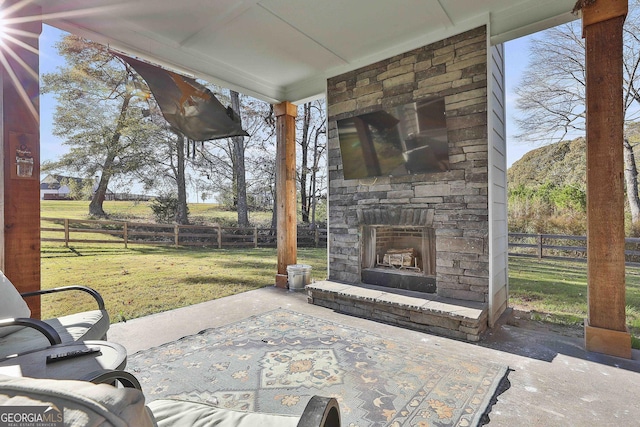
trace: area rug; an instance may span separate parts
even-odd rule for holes
[[[379,336],[366,331],[284,309],[277,309],[233,324],[199,333],[162,346],[134,354],[128,360],[127,369],[137,375],[148,401],[166,397],[209,402],[229,409],[300,415],[312,395],[336,397],[340,406],[343,426],[354,427],[379,426],[476,426],[480,421],[508,367],[484,361],[471,360],[463,354],[451,354],[423,342],[403,342],[387,336]]]

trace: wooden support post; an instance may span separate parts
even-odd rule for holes
[[[128,248],[128,224],[126,221],[123,226],[123,233],[124,247],[127,248]]]
[[[3,186],[0,198],[0,226],[2,230],[0,249],[0,267],[19,292],[38,291],[41,285],[40,260],[40,193],[39,186],[40,176],[39,93],[38,75],[39,71],[38,38],[43,26],[37,18],[42,13],[39,7],[16,0],[5,0],[0,6],[3,11],[5,25],[13,30],[10,35],[20,43],[7,38],[3,38],[0,49],[5,61],[0,66],[0,103],[2,150],[2,160],[0,164],[0,180]],[[32,317],[40,318],[40,298],[29,298],[28,302]],[[32,20],[23,17],[37,17]]]
[[[277,262],[276,287],[287,288],[287,265],[296,264],[297,252],[296,167],[295,127],[295,121],[297,114],[297,106],[288,102],[283,102],[274,106],[274,112],[277,118],[276,127],[277,148],[276,167],[277,226],[277,250],[278,258]]]
[[[179,246],[179,226],[180,225],[176,224],[174,226],[174,246],[177,247]]]
[[[626,326],[625,311],[625,252],[624,214],[623,136],[622,65],[623,46],[622,31],[628,4],[627,0],[599,0],[582,8],[583,26],[583,36],[586,40],[587,174],[587,245],[588,317],[585,323],[585,346],[588,350],[631,359],[631,338]]]

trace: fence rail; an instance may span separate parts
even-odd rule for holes
[[[275,247],[277,243],[276,230],[271,228],[249,227],[244,228],[238,227],[207,226],[201,225],[175,225],[101,220],[91,220],[41,217],[41,242],[63,242],[67,247],[71,243],[123,244],[125,248],[130,244],[187,246],[194,246],[222,248],[253,247]],[[327,229],[314,229],[298,227],[297,234],[299,247],[315,247],[326,246],[327,238]]]
[[[587,252],[586,243],[586,236],[559,235],[553,234],[537,234],[509,233],[509,256],[516,256],[572,260],[582,261],[586,261]],[[640,266],[640,238],[625,238],[625,261],[627,266]]]

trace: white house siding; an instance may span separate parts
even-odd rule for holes
[[[488,138],[489,150],[488,154],[489,204],[489,252],[490,256],[489,271],[489,326],[492,327],[507,307],[508,301],[508,234],[507,211],[506,148],[504,75],[504,46],[502,44],[488,47],[488,68],[489,72],[488,87]]]

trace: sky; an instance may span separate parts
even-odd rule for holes
[[[518,141],[513,137],[521,132],[515,121],[518,113],[516,106],[517,96],[514,91],[519,84],[524,73],[528,65],[529,47],[532,36],[527,36],[507,42],[505,45],[505,100],[506,122],[507,146],[507,167],[510,167],[514,162],[518,160],[525,154],[533,149],[538,148],[535,144]]]
[[[48,160],[56,160],[67,151],[67,147],[63,145],[64,141],[58,138],[53,135],[53,118],[56,102],[53,94],[40,94],[40,101],[41,162]],[[59,67],[64,65],[64,61],[57,53],[55,45],[65,33],[53,27],[47,25],[43,25],[43,30],[41,34],[39,42],[40,56],[40,76],[46,73],[54,72]]]
[[[538,147],[534,145],[516,141],[514,137],[519,131],[514,119],[517,113],[515,106],[516,96],[514,92],[528,63],[529,45],[530,37],[525,37],[505,43],[505,73],[507,136],[507,167],[519,159],[527,152]],[[67,151],[67,147],[63,145],[64,141],[53,135],[53,117],[55,109],[55,97],[51,94],[41,94],[40,101],[41,129],[41,161],[56,160]],[[64,61],[57,55],[55,45],[65,33],[51,26],[43,25],[43,30],[40,39],[40,50],[41,54],[40,69],[40,74],[54,72],[60,66],[64,65]]]

